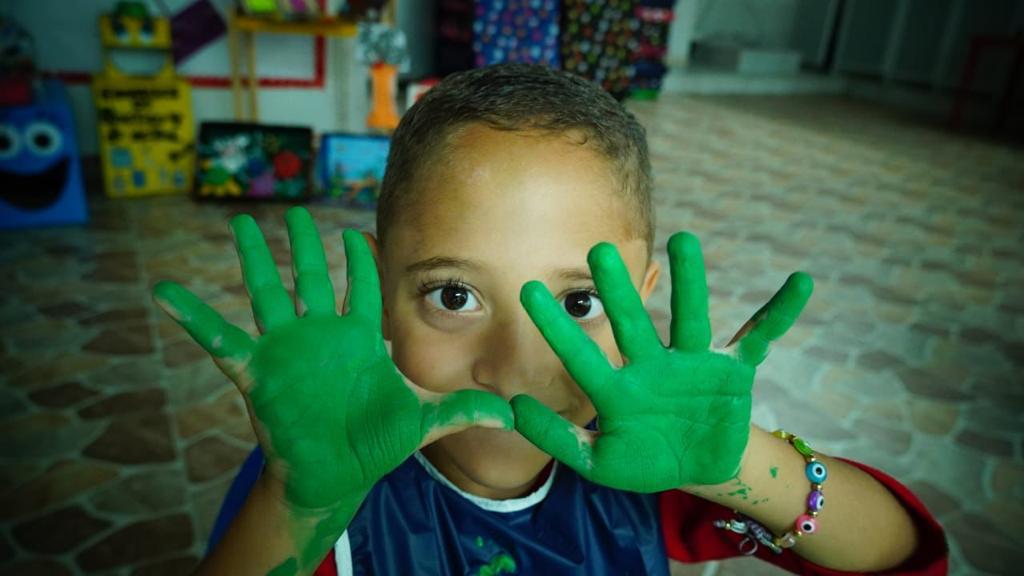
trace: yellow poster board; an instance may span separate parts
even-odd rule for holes
[[[190,84],[174,75],[168,52],[168,59],[162,70],[151,76],[132,76],[119,71],[105,56],[105,70],[94,77],[92,88],[97,114],[97,128],[105,191],[109,197],[132,197],[156,194],[185,193],[191,189],[195,162],[195,139]],[[146,49],[169,48],[169,27],[166,19],[152,19],[152,38]],[[117,47],[117,41],[112,38],[110,18],[105,16],[99,22],[106,50]],[[130,18],[121,18],[119,26],[134,32],[140,25]],[[121,40],[121,49],[139,48],[135,35]]]
[[[189,84],[184,80],[173,78],[161,79],[96,77],[93,84],[93,93],[97,111],[100,155],[102,163],[105,189],[108,196],[117,197],[186,192],[191,188],[195,160],[194,129],[191,108],[191,93]]]

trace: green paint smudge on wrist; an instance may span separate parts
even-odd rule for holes
[[[269,572],[267,576],[292,576],[298,574],[299,566],[297,559],[293,557],[290,557],[284,561]]]
[[[770,473],[772,478],[776,478],[778,473],[778,468],[777,466],[774,466],[770,467]]]

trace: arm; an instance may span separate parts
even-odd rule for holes
[[[300,511],[290,508],[284,501],[284,488],[267,475],[262,475],[253,486],[244,504],[219,543],[203,561],[194,574],[201,576],[221,574],[300,574],[299,559],[306,551],[311,558],[324,558],[354,515],[360,501],[355,502],[356,506],[332,511]],[[310,573],[316,566],[301,566],[301,572]],[[318,530],[318,526],[330,526],[330,531]]]
[[[263,475],[219,547],[199,569],[201,574],[270,574],[274,576],[311,573],[344,530],[372,486],[418,448],[438,438],[476,425],[511,429],[512,415],[508,403],[496,395],[470,389],[442,395],[425,390],[404,378],[388,355],[381,332],[382,305],[378,274],[370,248],[361,234],[350,230],[343,235],[348,265],[348,311],[338,314],[322,246],[313,220],[305,209],[293,208],[285,215],[291,244],[296,297],[294,301],[284,288],[262,233],[250,216],[238,216],[232,222],[244,280],[261,336],[257,339],[232,324],[182,286],[165,281],[153,289],[155,301],[205,349],[241,392],[266,462]]]
[[[818,454],[818,458],[828,466],[828,479],[822,488],[828,503],[818,517],[818,529],[813,535],[800,538],[792,551],[821,566],[849,571],[878,571],[898,565],[908,558],[917,547],[917,532],[909,514],[889,490],[865,472],[843,461]],[[762,523],[777,536],[791,529],[796,518],[805,513],[810,484],[804,474],[805,460],[786,442],[755,426],[751,426],[750,439],[741,462],[740,472],[735,479],[717,485],[689,486],[682,490],[735,510]]]
[[[752,391],[756,367],[764,361],[771,343],[785,334],[799,316],[812,293],[813,283],[808,275],[796,272],[724,349],[712,349],[706,281],[699,243],[694,236],[682,232],[669,239],[668,251],[672,274],[670,345],[663,345],[613,245],[599,245],[591,250],[588,260],[618,346],[627,361],[621,368],[611,366],[601,350],[538,283],[528,283],[522,290],[523,305],[568,372],[592,400],[599,417],[600,430],[596,433],[576,427],[535,399],[521,394],[511,400],[518,430],[530,441],[592,481],[614,488],[640,492],[674,491],[680,488],[740,509],[782,535],[804,511],[811,484],[803,475],[804,461],[792,447],[751,426]],[[916,548],[916,533],[905,511],[876,481],[847,465],[827,458],[833,476],[824,487],[830,505],[821,511],[822,533],[804,537],[796,550],[811,559],[841,570],[892,567]],[[734,545],[717,557],[738,555]]]

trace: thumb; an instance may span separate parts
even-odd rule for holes
[[[536,399],[526,394],[521,394],[512,398],[510,402],[514,412],[517,431],[538,448],[577,471],[582,477],[591,479],[594,467],[594,448],[595,434],[570,422]]]
[[[498,429],[510,430],[514,429],[514,419],[511,407],[506,400],[494,394],[477,390],[463,390],[455,392],[442,394],[427,392],[420,392],[422,402],[421,423],[422,447],[427,445],[440,438],[476,426]]]

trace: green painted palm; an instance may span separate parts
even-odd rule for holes
[[[531,442],[592,481],[619,489],[648,492],[724,482],[736,476],[749,437],[752,389],[756,366],[765,359],[769,343],[784,334],[797,319],[811,294],[813,283],[808,275],[795,272],[768,304],[759,310],[730,346],[723,350],[710,350],[711,334],[705,273],[699,242],[694,235],[679,232],[670,239],[668,247],[672,278],[672,302],[671,345],[663,346],[616,249],[608,243],[597,244],[587,258],[618,345],[627,363],[616,370],[599,348],[538,281],[525,284],[520,295],[524,307],[573,378],[589,396],[598,412],[600,432],[594,433],[574,425],[532,397],[523,394],[512,399],[517,429]]]
[[[168,281],[154,287],[155,300],[212,356],[222,371],[236,383],[247,403],[256,434],[265,453],[269,472],[284,483],[287,504],[299,510],[353,509],[373,484],[419,447],[440,436],[473,425],[512,428],[512,410],[501,397],[479,391],[461,391],[443,396],[420,389],[402,376],[387,353],[381,333],[381,293],[374,259],[366,240],[355,230],[344,231],[349,287],[347,313],[339,316],[320,237],[307,210],[294,207],[285,215],[291,244],[296,293],[295,303],[283,286],[262,233],[250,216],[238,216],[232,222],[244,278],[261,338],[255,339],[226,320],[186,289]]]

